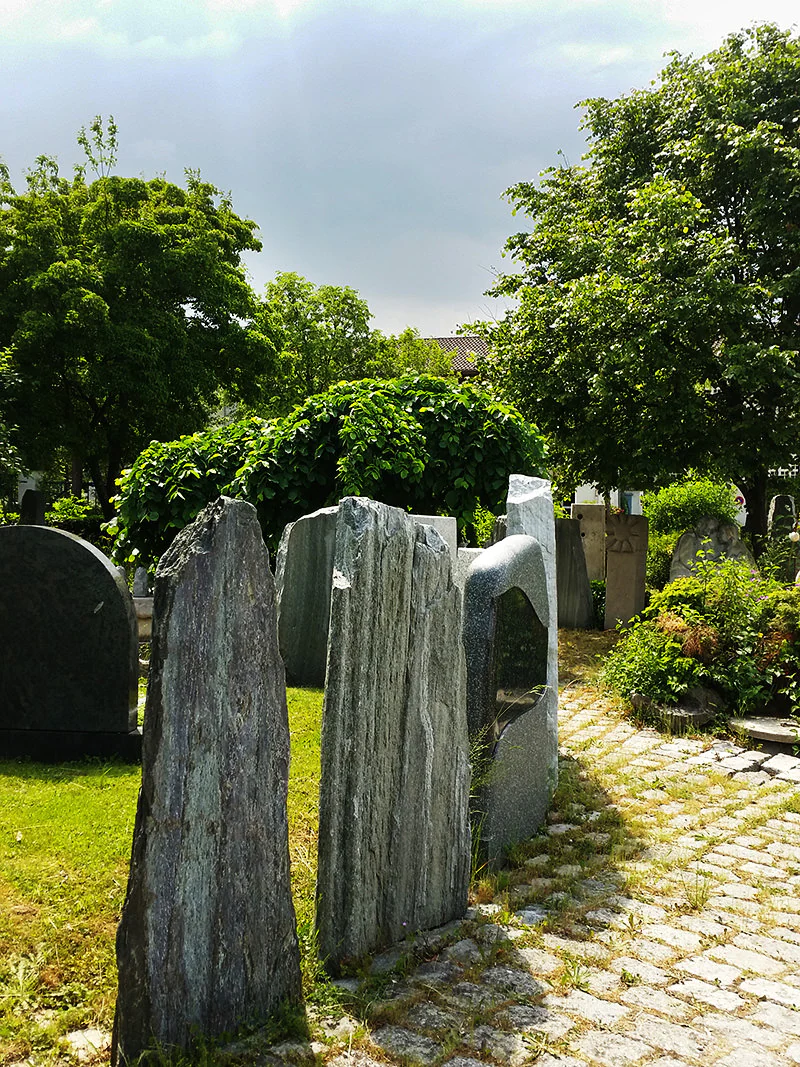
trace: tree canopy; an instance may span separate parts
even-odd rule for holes
[[[216,403],[219,387],[254,400],[262,377],[273,369],[274,350],[268,335],[249,326],[255,305],[240,259],[243,250],[261,248],[254,223],[235,214],[229,199],[190,170],[184,188],[160,178],[148,180],[115,176],[116,128],[111,120],[105,130],[99,118],[78,137],[97,176],[89,183],[81,167],[70,180],[61,176],[55,161],[42,155],[28,174],[25,192],[14,192],[7,169],[0,168],[0,414],[13,429],[13,441],[31,469],[46,465],[57,446],[65,447],[80,465],[89,468],[101,505],[108,516],[118,473],[152,437],[167,438],[202,426]]]
[[[266,542],[273,551],[285,524],[347,495],[366,495],[418,513],[455,515],[461,528],[472,521],[478,506],[498,513],[504,506],[510,473],[542,474],[545,442],[511,405],[500,402],[476,386],[452,383],[433,376],[408,375],[395,380],[343,382],[309,399],[286,417],[271,420],[247,419],[228,427],[187,436],[167,444],[152,442],[123,474],[120,485],[115,554],[122,561],[135,553],[148,561],[158,558],[181,528],[222,492],[246,498],[257,507]]]
[[[385,335],[369,326],[372,315],[366,301],[352,287],[327,284],[318,286],[295,272],[279,272],[267,286],[256,316],[256,323],[263,333],[274,340],[278,353],[271,394],[260,407],[270,414],[282,414],[336,382],[373,378],[390,379],[409,372],[426,373],[452,378],[450,360],[435,342],[422,339],[417,331],[409,327],[399,335]]]
[[[552,439],[553,458],[568,481],[593,481],[606,490],[621,484],[651,489],[692,467],[734,479],[745,494],[752,532],[765,532],[767,470],[794,455],[800,427],[800,40],[772,25],[758,25],[728,37],[718,49],[700,58],[674,54],[654,85],[613,100],[584,101],[588,152],[581,165],[550,168],[535,182],[521,182],[507,191],[516,211],[528,216],[529,228],[511,237],[506,246],[518,269],[501,276],[491,293],[517,298],[518,304],[495,327],[486,327],[496,352],[493,373],[498,383]]]

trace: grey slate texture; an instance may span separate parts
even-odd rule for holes
[[[581,525],[578,519],[560,519],[555,519],[556,539],[556,559],[558,606],[558,627],[572,629],[589,629],[595,627],[594,607],[581,534]]]
[[[463,652],[460,641],[460,593],[452,581],[449,547],[432,527],[419,525],[405,512],[365,498],[344,498],[339,508],[330,620],[330,637],[322,732],[317,920],[321,952],[334,971],[343,958],[358,956],[397,941],[413,931],[438,926],[464,913],[471,860],[468,810],[470,774],[465,709]]]
[[[557,782],[558,760],[557,712],[557,680],[552,677],[548,650],[550,629],[555,607],[551,600],[541,548],[535,538],[512,534],[484,551],[468,570],[464,591],[464,619],[463,636],[467,666],[467,712],[471,742],[479,753],[473,790],[473,826],[480,827],[480,851],[490,863],[499,863],[508,847],[533,835],[541,825]]]
[[[119,986],[112,1062],[131,1061],[154,1040],[164,1046],[185,1047],[192,1033],[213,1037],[269,1016],[284,999],[296,1000],[300,993],[299,954],[290,889],[286,801],[290,752],[283,666],[278,652],[273,581],[255,510],[248,502],[219,498],[180,533],[160,562],[155,579],[155,618],[143,754],[143,777],[135,823],[130,879],[117,938]]]
[[[127,586],[109,560],[97,548],[71,533],[36,525],[0,526],[0,727],[0,753],[60,760],[88,755],[118,755],[137,758],[142,740],[136,729],[138,670],[136,618]]]

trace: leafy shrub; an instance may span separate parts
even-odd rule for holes
[[[605,579],[591,579],[590,583],[596,626],[602,630],[605,626],[605,612],[606,590],[606,583]]]
[[[711,685],[721,690],[735,709],[743,713],[782,697],[790,711],[800,710],[800,591],[759,576],[743,561],[699,561],[696,575],[674,581],[662,591],[653,594],[649,605],[607,658],[600,676],[607,686],[626,697],[637,691],[655,703],[674,703],[693,685]]]
[[[45,514],[45,520],[48,525],[77,535],[105,551],[109,549],[110,541],[103,528],[104,522],[102,512],[97,504],[80,497],[66,496],[55,500],[50,508]]]
[[[707,516],[734,523],[738,510],[733,487],[727,483],[716,482],[710,479],[689,477],[653,493],[644,493],[642,497],[642,511],[648,520],[650,532],[659,533],[681,533],[694,527],[699,520]]]
[[[646,583],[649,588],[659,590],[663,588],[669,580],[672,557],[680,534],[676,532],[670,532],[664,533],[649,531],[646,561]]]
[[[152,443],[122,475],[117,503],[115,557],[126,560],[137,553],[154,560],[205,504],[224,492],[247,499],[256,506],[267,543],[273,551],[285,523],[347,495],[366,495],[419,513],[455,515],[460,528],[473,520],[478,506],[494,512],[503,509],[509,473],[540,473],[544,454],[544,439],[512,406],[498,401],[476,386],[456,384],[434,377],[410,375],[388,381],[367,380],[341,383],[309,399],[284,418],[267,422],[252,420],[164,444]]]

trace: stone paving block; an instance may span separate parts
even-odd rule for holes
[[[734,843],[724,843],[719,845],[715,851],[745,861],[749,861],[764,864],[769,864],[773,862],[771,858],[764,855],[763,851],[743,847]]]
[[[724,934],[726,927],[721,923],[711,919],[695,915],[682,915],[677,918],[677,922],[683,927],[706,937],[717,937]]]
[[[733,939],[733,944],[740,948],[761,953],[778,959],[790,964],[800,965],[800,945],[789,943],[777,937],[769,937],[757,934],[740,933]]]
[[[762,879],[780,881],[786,878],[786,872],[779,867],[753,862],[748,862],[743,864],[740,870],[740,874],[750,876],[754,879]]]
[[[487,1025],[478,1025],[463,1038],[465,1044],[481,1052],[488,1053],[492,1058],[512,1067],[518,1067],[531,1057],[531,1050],[523,1035],[511,1032],[496,1029]]]
[[[414,1006],[408,1014],[406,1021],[415,1028],[438,1033],[458,1028],[462,1021],[462,1017],[451,1011],[444,1010],[431,1003],[424,1002]]]
[[[644,986],[635,985],[625,990],[621,995],[621,999],[625,1004],[666,1015],[673,1019],[683,1020],[691,1016],[691,1009],[683,1002],[660,989]]]
[[[546,992],[546,988],[535,980],[530,974],[514,968],[503,966],[496,966],[486,969],[480,976],[480,981],[502,991],[512,991],[518,996],[535,998]]]
[[[763,768],[773,774],[779,774],[789,771],[793,771],[800,768],[800,758],[783,753],[779,753],[771,757],[762,764]]]
[[[744,999],[734,992],[700,980],[692,978],[684,980],[668,987],[670,993],[692,1000],[708,1004],[719,1010],[734,1011],[746,1003]]]
[[[652,1047],[642,1041],[597,1030],[591,1030],[572,1042],[571,1046],[605,1067],[627,1067],[640,1062],[644,1056],[653,1051]]]
[[[702,938],[694,933],[663,924],[647,924],[642,929],[642,933],[649,937],[665,943],[679,949],[689,952],[693,952],[700,948],[703,942]]]
[[[611,1027],[622,1018],[629,1014],[629,1009],[620,1005],[600,999],[580,990],[574,990],[567,995],[563,997],[551,995],[544,998],[543,1005],[552,1011],[562,1011],[578,1016],[601,1026]]]
[[[719,891],[725,895],[734,898],[742,900],[754,900],[758,895],[758,890],[754,887],[737,882],[732,882],[719,887]]]
[[[661,965],[669,962],[675,958],[676,952],[674,948],[645,938],[637,938],[626,947],[628,951],[645,961]]]
[[[773,1028],[784,1034],[800,1036],[800,1012],[768,1001],[760,1001],[754,1012],[750,1016],[751,1020]]]
[[[780,772],[776,777],[779,780],[794,783],[800,783],[800,767]]]
[[[528,968],[533,975],[548,975],[561,968],[562,962],[560,958],[543,950],[535,948],[522,948],[515,951],[521,963]]]
[[[647,1067],[691,1067],[685,1060],[680,1060],[670,1056],[664,1056],[658,1058],[655,1060],[648,1062]]]
[[[796,1042],[788,1046],[784,1051],[785,1056],[793,1063],[800,1063],[800,1043]]]
[[[702,1032],[683,1025],[659,1019],[640,1016],[626,1033],[661,1050],[685,1057],[699,1059],[708,1042],[707,1036]]]
[[[766,846],[766,851],[770,854],[781,859],[793,861],[800,867],[800,847],[781,841],[770,841]]]
[[[658,987],[666,985],[671,978],[666,972],[653,965],[630,956],[620,956],[613,960],[610,965],[612,969],[620,973],[625,972],[639,978],[649,985]]]
[[[715,1067],[786,1067],[786,1059],[754,1046],[749,1047],[743,1046],[733,1051],[716,1062]]]
[[[786,965],[763,954],[729,944],[730,945],[715,946],[707,950],[706,955],[710,958],[730,965],[744,971],[767,977],[777,976],[786,970]]]
[[[574,1021],[562,1015],[557,1014],[542,1006],[517,1005],[513,1006],[498,1014],[497,1020],[501,1025],[505,1025],[516,1031],[542,1033],[546,1035],[550,1040],[555,1041],[562,1039],[567,1033],[575,1027]]]
[[[765,1027],[754,1023],[748,1019],[736,1017],[727,1012],[724,1014],[708,1013],[695,1017],[692,1025],[710,1030],[722,1036],[731,1044],[735,1042],[752,1045],[761,1048],[777,1048],[784,1043],[785,1039],[784,1035],[769,1027]]]
[[[741,977],[741,971],[732,966],[716,962],[703,955],[681,961],[676,964],[676,969],[720,986],[730,986]]]
[[[800,1009],[800,989],[785,984],[768,980],[761,978],[743,980],[739,987],[742,992],[751,993],[756,996],[795,1009]]]
[[[555,1056],[549,1053],[545,1053],[536,1060],[536,1067],[585,1067],[585,1061],[579,1061],[572,1056],[562,1055]]]
[[[441,1055],[441,1046],[431,1039],[399,1026],[388,1026],[375,1031],[371,1036],[371,1040],[379,1047],[391,1055],[401,1057],[407,1062],[428,1065]]]

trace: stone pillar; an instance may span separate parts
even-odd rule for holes
[[[509,479],[509,487],[507,499],[507,536],[518,534],[534,537],[540,545],[546,578],[549,610],[548,635],[548,666],[547,673],[549,682],[558,692],[558,623],[555,526],[554,511],[550,481],[538,478],[512,474]],[[551,724],[552,730],[557,733],[557,721]],[[553,710],[553,714],[557,719],[557,705]]]
[[[20,505],[20,513],[19,524],[45,526],[45,494],[41,491],[28,489],[24,492]]]
[[[619,621],[626,624],[644,609],[645,601],[645,580],[648,537],[648,521],[645,517],[620,514],[612,514],[607,517],[606,529],[607,539],[607,555],[605,629],[614,629]]]
[[[594,608],[584,554],[579,521],[575,519],[556,519],[556,559],[558,602],[558,627],[570,629],[591,629],[595,627]]]
[[[118,992],[112,1058],[117,1065],[135,1062],[140,1052],[153,1045],[184,1048],[193,1034],[211,1038],[263,1019],[300,995],[299,954],[290,889],[286,802],[288,778],[289,742],[283,666],[277,647],[274,587],[255,509],[247,502],[222,498],[205,508],[178,536],[161,560],[155,577],[155,620],[142,761],[143,775],[136,818],[128,889],[117,936]]]
[[[789,495],[783,494],[774,496],[770,503],[768,518],[768,528],[770,537],[777,538],[787,536],[794,526],[796,515],[794,498]]]
[[[533,537],[511,535],[485,550],[470,567],[465,582],[463,635],[467,664],[467,715],[474,757],[473,778],[473,826],[479,853],[494,865],[511,845],[530,838],[542,824],[557,781],[558,765],[557,704],[557,679],[548,656],[548,639],[555,605],[551,603],[541,547]]]
[[[364,498],[344,498],[339,506],[330,618],[329,648],[322,732],[317,920],[320,952],[334,971],[343,959],[370,953],[415,931],[436,926],[464,914],[471,861],[468,813],[470,770],[465,708],[464,664],[460,638],[460,592],[451,580],[450,550],[434,528],[418,525],[407,513]]]
[[[583,544],[588,580],[604,580],[606,572],[606,512],[605,505],[601,503],[583,503],[571,505],[571,518],[580,521],[580,533]]]

